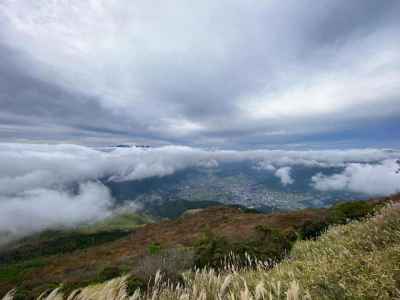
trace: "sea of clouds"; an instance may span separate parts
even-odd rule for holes
[[[102,182],[107,181],[125,181],[138,180],[155,176],[166,176],[183,169],[196,167],[215,168],[221,163],[230,162],[253,161],[255,167],[270,171],[279,178],[284,186],[292,184],[296,179],[292,175],[292,168],[296,166],[315,167],[341,167],[343,171],[329,176],[318,173],[310,178],[310,185],[320,191],[341,190],[363,193],[373,196],[390,194],[400,192],[399,151],[380,149],[331,150],[311,151],[258,150],[244,151],[209,150],[180,146],[168,146],[145,149],[133,147],[129,148],[108,148],[98,149],[68,144],[51,145],[43,144],[21,144],[1,143],[0,151],[0,236],[18,236],[52,227],[73,226],[86,222],[92,222],[108,216],[112,210],[114,201],[109,190]]]

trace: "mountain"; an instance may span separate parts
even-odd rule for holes
[[[393,198],[378,199],[367,201],[360,201],[337,204],[331,208],[309,209],[287,212],[281,212],[265,214],[239,207],[225,206],[214,206],[198,209],[192,209],[177,218],[154,223],[152,219],[147,217],[121,215],[93,226],[80,228],[73,231],[47,232],[24,239],[0,254],[0,294],[4,294],[8,291],[16,287],[19,294],[27,300],[61,284],[65,293],[78,287],[101,282],[123,274],[134,273],[134,283],[139,285],[148,281],[159,268],[163,269],[171,280],[180,280],[179,273],[194,267],[211,266],[218,269],[225,256],[232,252],[239,256],[237,263],[241,264],[246,261],[245,252],[262,260],[272,259],[278,261],[285,257],[297,240],[315,238],[331,224],[340,224],[352,219],[359,219],[364,217],[387,201],[400,198],[398,195]]]
[[[378,210],[375,215],[344,225],[331,227],[319,237],[295,242],[288,257],[276,264],[265,263],[248,258],[246,266],[242,267],[234,260],[225,260],[223,269],[219,272],[207,269],[189,271],[177,282],[171,281],[168,273],[157,272],[148,285],[142,284],[131,274],[116,277],[103,283],[95,283],[76,290],[67,298],[72,300],[87,299],[120,299],[124,300],[135,299],[145,300],[156,299],[162,300],[173,299],[280,299],[298,300],[315,299],[379,299],[386,300],[397,299],[399,295],[399,284],[400,238],[398,229],[400,225],[400,207],[398,201]],[[69,294],[63,287],[54,290],[43,299],[60,299]],[[112,274],[110,268],[107,274]]]

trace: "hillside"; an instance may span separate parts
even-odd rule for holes
[[[21,299],[30,299],[46,290],[53,289],[62,283],[64,292],[70,292],[75,288],[101,282],[123,274],[134,274],[135,284],[143,287],[159,268],[164,270],[170,280],[181,282],[180,273],[195,266],[201,267],[206,266],[220,268],[221,259],[233,251],[239,256],[238,265],[243,265],[242,254],[247,253],[262,260],[269,259],[279,261],[288,253],[297,240],[302,239],[314,238],[330,224],[343,223],[347,220],[361,218],[368,214],[378,205],[390,199],[379,199],[373,201],[348,203],[344,205],[338,205],[330,209],[310,209],[284,213],[262,214],[233,207],[211,207],[195,211],[173,220],[168,220],[124,230],[122,235],[103,242],[94,242],[86,247],[72,247],[62,251],[42,252],[35,256],[28,255],[16,256],[0,264],[0,294],[4,294],[8,291],[16,287]],[[9,257],[25,248],[16,248],[8,253]],[[38,242],[39,249],[47,249],[49,244]],[[105,234],[106,231],[98,231],[84,234]],[[92,236],[88,235],[90,241],[96,241]],[[122,231],[107,231],[109,233]],[[396,200],[398,196],[391,199]]]
[[[297,242],[291,252],[290,257],[271,268],[259,262],[257,268],[248,268],[236,269],[231,267],[218,274],[211,270],[206,270],[187,273],[181,284],[177,287],[166,281],[158,273],[151,289],[143,293],[138,290],[130,297],[126,288],[128,283],[126,275],[104,283],[90,286],[75,292],[69,299],[96,299],[100,300],[113,299],[238,299],[246,300],[255,299],[398,299],[400,282],[400,207],[397,203],[384,209],[377,215],[367,220],[357,221],[347,225],[339,225],[332,228],[316,240],[301,241]],[[56,289],[44,300],[61,299],[63,293]]]

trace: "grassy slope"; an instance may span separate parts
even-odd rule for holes
[[[22,282],[26,283],[30,289],[36,288],[42,290],[53,285],[53,281],[48,277],[39,277],[35,275],[35,272],[46,267],[54,261],[58,261],[62,263],[62,257],[75,254],[80,251],[85,251],[89,248],[110,243],[127,236],[135,229],[147,223],[152,223],[154,220],[147,216],[134,213],[124,212],[94,224],[82,226],[78,228],[69,230],[48,230],[23,239],[0,251],[0,296],[5,289],[18,285]]]
[[[271,269],[266,268],[260,263],[258,270],[229,270],[219,276],[215,272],[206,270],[198,272],[185,274],[185,287],[174,288],[160,280],[156,280],[156,284],[147,294],[141,295],[140,299],[251,299],[384,299],[398,299],[400,283],[400,205],[396,204],[388,208],[384,208],[378,216],[362,221],[334,227],[315,241],[301,241],[296,244],[289,258]],[[134,297],[130,298],[125,292],[124,277],[115,279],[104,284],[96,285],[83,289],[79,295],[70,299],[105,299],[139,299]],[[48,300],[57,298],[51,296]]]
[[[123,212],[113,216],[102,221],[100,221],[94,224],[80,227],[78,231],[85,233],[90,233],[103,231],[124,230],[131,230],[146,224],[152,223],[155,221],[150,216],[128,212]]]
[[[397,204],[392,207],[383,209],[380,215],[368,220],[334,227],[316,241],[301,241],[295,244],[289,259],[279,265],[270,272],[261,275],[261,280],[267,282],[280,282],[287,287],[291,281],[297,281],[303,292],[309,292],[313,299],[393,299],[399,297],[400,277],[400,206]],[[261,274],[247,273],[248,278],[257,277]]]
[[[40,257],[40,264],[35,262],[34,266],[25,269],[24,264],[30,261],[12,265],[0,266],[0,276],[4,276],[0,283],[0,294],[4,294],[8,290],[17,285],[29,290],[36,290],[32,293],[36,295],[48,285],[61,282],[69,284],[96,280],[98,274],[102,269],[110,266],[127,269],[132,268],[143,256],[148,254],[148,247],[153,243],[159,243],[163,249],[182,247],[191,247],[195,241],[202,237],[205,231],[210,231],[219,236],[223,236],[230,240],[242,241],[255,234],[255,227],[261,225],[284,230],[301,227],[304,222],[323,218],[325,210],[305,210],[287,213],[268,214],[248,213],[238,208],[228,207],[211,207],[192,215],[184,216],[175,220],[165,220],[161,222],[135,228],[129,235],[115,240],[85,248],[44,257]],[[10,266],[14,275],[8,277]]]
[[[309,221],[326,220],[327,210],[305,210],[287,213],[277,213],[268,215],[245,212],[238,208],[216,207],[203,210],[195,214],[183,216],[176,220],[165,221],[155,224],[150,224],[137,228],[125,238],[69,253],[59,254],[47,257],[24,261],[11,265],[0,267],[0,294],[3,294],[17,284],[21,284],[26,289],[36,290],[35,294],[60,283],[78,282],[79,283],[92,282],[103,267],[122,267],[126,270],[132,269],[135,261],[140,260],[142,255],[147,253],[149,244],[156,242],[160,244],[164,249],[185,246],[191,246],[202,234],[206,230],[235,241],[243,240],[254,234],[254,229],[259,225],[286,230],[292,230],[300,227]],[[248,285],[251,289],[261,282],[274,282],[274,278],[262,281],[264,277],[273,273],[264,271],[256,273],[249,271],[239,275],[248,279]],[[315,242],[298,242],[293,251],[293,257],[300,261],[301,257],[296,254],[304,243],[312,248]],[[121,221],[111,222],[104,222],[113,228],[118,225],[124,224],[125,217],[121,216]],[[281,278],[282,286],[294,278]],[[307,282],[303,283],[299,278],[295,279],[308,289]],[[200,273],[195,276],[203,277],[212,275]],[[215,285],[224,277],[217,277]],[[104,229],[104,223],[98,226]],[[284,274],[295,274],[291,271]],[[211,300],[215,295],[210,294]],[[299,267],[300,273],[304,271]]]
[[[134,229],[143,225],[154,222],[151,218],[145,215],[127,212],[114,215],[102,221],[89,225],[84,225],[74,229],[47,230],[42,232],[22,239],[0,250],[0,265],[13,262],[19,262],[37,257],[48,256],[54,254],[68,253],[80,249],[87,248],[116,240],[127,235]]]
[[[164,201],[160,203],[148,203],[145,210],[148,214],[162,218],[174,219],[178,217],[188,210],[193,209],[199,209],[206,208],[214,206],[221,206],[221,202],[211,201],[200,201],[202,200],[195,201],[191,201],[180,199],[169,201]]]

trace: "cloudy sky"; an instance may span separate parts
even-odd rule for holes
[[[0,6],[0,142],[62,142],[92,145],[106,145],[124,142],[148,143],[156,145],[171,144],[225,148],[299,147],[398,147],[400,143],[400,0],[319,0],[287,0],[156,1],[106,0],[1,0]]]

